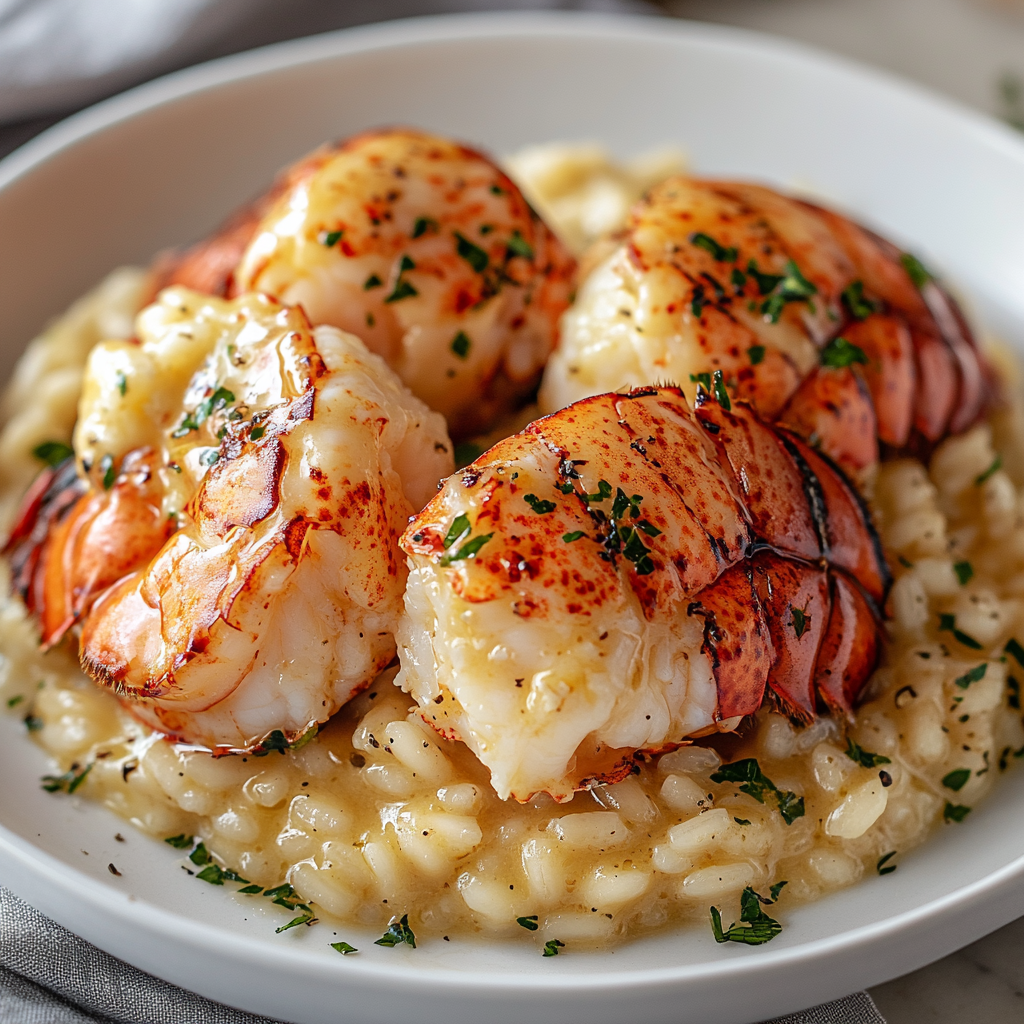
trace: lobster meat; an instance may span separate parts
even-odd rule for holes
[[[880,614],[890,577],[868,513],[858,494],[835,464],[789,429],[764,423],[746,402],[700,396],[694,408],[675,387],[651,387],[589,398],[531,424],[452,477],[408,527],[400,543],[411,558],[399,682],[417,699],[424,719],[449,737],[463,739],[489,768],[498,795],[526,800],[540,790],[565,800],[578,788],[628,775],[637,752],[667,749],[688,738],[733,729],[769,696],[785,713],[806,723],[824,707],[846,717],[876,661],[882,638]]]

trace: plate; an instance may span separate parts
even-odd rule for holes
[[[911,245],[972,295],[983,323],[1024,350],[1024,142],[1003,127],[897,80],[767,36],[664,20],[533,14],[417,19],[286,43],[170,75],[69,118],[0,163],[0,305],[5,319],[0,356],[5,373],[39,326],[118,263],[145,263],[157,249],[203,236],[234,206],[259,191],[275,171],[321,141],[379,124],[408,123],[463,138],[499,153],[549,139],[598,139],[622,157],[668,141],[686,147],[698,172],[752,178],[812,191]],[[786,930],[768,947],[717,946],[708,927],[669,932],[598,953],[542,959],[533,946],[464,940],[385,949],[354,928],[337,934],[363,951],[344,959],[330,949],[332,925],[273,934],[279,917],[185,875],[175,852],[78,797],[54,798],[38,789],[46,760],[10,719],[0,722],[0,878],[39,909],[106,950],[160,977],[229,1004],[303,1024],[384,1021],[609,1024],[640,1018],[734,1024],[797,1010],[917,968],[1024,913],[1024,773],[1011,774],[965,826],[947,827],[901,863],[898,875],[876,878],[786,914]]]

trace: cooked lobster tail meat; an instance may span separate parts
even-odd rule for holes
[[[447,736],[463,739],[489,768],[498,794],[524,800],[541,790],[561,799],[596,781],[612,781],[630,772],[636,753],[668,749],[692,737],[730,730],[769,700],[795,719],[809,721],[826,709],[848,715],[876,660],[881,638],[880,608],[890,579],[866,509],[840,469],[790,431],[764,423],[746,403],[701,395],[693,408],[678,387],[649,387],[588,398],[534,423],[452,477],[410,525],[401,541],[411,565],[399,682],[418,700],[424,718]]]

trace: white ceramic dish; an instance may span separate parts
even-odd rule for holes
[[[394,23],[279,46],[172,75],[72,117],[0,163],[0,298],[4,327],[0,359],[5,370],[42,323],[119,262],[144,262],[159,248],[198,237],[284,165],[320,141],[373,125],[403,121],[459,136],[501,153],[546,139],[601,139],[622,156],[669,140],[687,147],[697,170],[810,187],[912,245],[971,291],[986,323],[1024,348],[1024,143],[1004,128],[879,74],[766,37],[666,21],[532,15],[458,17]],[[95,805],[40,792],[38,778],[48,767],[14,720],[0,722],[0,879],[40,909],[110,952],[152,973],[228,1003],[292,1021],[544,1022],[610,1024],[641,1018],[735,1024],[795,1010],[911,970],[1024,913],[1024,773],[1011,774],[965,825],[944,828],[930,843],[902,860],[899,872],[783,914],[787,929],[767,948],[717,946],[708,927],[658,936],[603,953],[542,959],[532,945],[500,946],[484,941],[426,942],[418,949],[382,949],[352,928],[339,935],[363,950],[344,959],[326,946],[335,937],[326,925],[274,935],[279,915],[186,876],[173,849],[141,836]]]

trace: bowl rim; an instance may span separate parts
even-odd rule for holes
[[[362,26],[274,44],[179,70],[97,103],[53,125],[0,161],[0,192],[65,151],[117,125],[183,99],[279,71],[353,55],[432,43],[499,38],[596,38],[663,44],[668,37],[734,53],[750,53],[877,87],[949,119],[957,129],[1024,165],[1024,142],[1009,127],[901,77],[793,41],[749,30],[661,17],[570,12],[511,12],[427,16]],[[0,824],[0,862],[37,877],[37,884],[85,901],[98,914],[141,928],[157,937],[268,969],[284,968],[300,976],[313,974],[414,986],[426,995],[455,987],[491,995],[633,989],[647,991],[701,977],[722,980],[740,975],[753,982],[789,964],[825,965],[885,938],[904,937],[907,941],[971,905],[1001,903],[1005,922],[1018,915],[1024,894],[1024,854],[985,877],[881,921],[787,947],[759,950],[756,957],[731,956],[708,962],[613,972],[540,974],[528,971],[424,968],[406,962],[383,964],[340,958],[331,966],[296,949],[277,947],[118,893]],[[976,926],[948,936],[943,948],[950,952],[983,934]],[[924,964],[932,954],[933,944],[925,955],[900,961]]]

